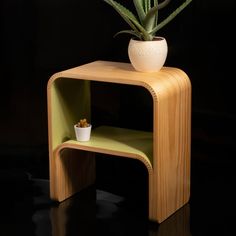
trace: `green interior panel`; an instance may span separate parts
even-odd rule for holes
[[[58,145],[67,140],[75,138],[74,125],[82,118],[86,118],[90,121],[90,81],[72,79],[66,78],[57,78],[53,83],[51,87],[51,102],[52,136],[53,144],[52,142],[53,150]]]
[[[66,78],[61,78],[57,78],[52,84],[50,89],[51,103],[52,147],[54,150],[59,145],[65,142],[78,145],[78,147],[89,147],[94,148],[99,152],[103,153],[105,149],[109,155],[109,151],[118,153],[117,155],[124,153],[141,156],[151,164],[152,164],[153,148],[153,132],[142,131],[134,129],[121,128],[110,126],[101,126],[92,130],[90,142],[77,142],[75,136],[74,126],[81,118],[86,118],[93,124],[91,121],[91,87],[90,81]]]

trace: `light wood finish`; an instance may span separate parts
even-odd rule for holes
[[[82,154],[92,155],[96,152],[122,156],[129,158],[135,158],[143,162],[147,169],[149,177],[149,218],[160,223],[189,201],[190,191],[190,178],[191,112],[191,85],[188,76],[181,70],[177,68],[164,67],[161,71],[153,73],[143,73],[135,71],[129,63],[122,63],[103,61],[96,61],[84,65],[54,74],[50,79],[48,83],[48,117],[50,168],[50,186],[51,198],[56,200],[61,201],[69,197],[77,191],[93,182],[95,170],[93,164],[90,167],[90,161],[83,163],[85,159],[89,159],[93,163],[93,156],[89,157],[80,154],[78,158],[64,157],[64,149],[72,149],[78,153],[75,149],[81,150]],[[93,140],[85,145],[75,141],[73,126],[79,118],[84,117],[90,118],[90,96],[89,81],[100,81],[110,83],[127,84],[145,87],[153,97],[153,119],[152,148],[151,152],[142,150],[143,145],[138,145],[126,147],[121,142],[120,146],[116,144],[113,149],[106,148],[102,140],[100,143]],[[110,141],[109,147],[113,145],[111,138],[104,130],[104,128],[94,132],[95,138],[104,133],[102,137]],[[142,135],[142,132],[137,132],[134,137]],[[74,162],[78,162],[78,170],[76,170]],[[76,175],[80,176],[80,185],[76,184],[79,180]],[[117,128],[109,127],[113,130]],[[153,153],[152,158],[149,153]],[[84,177],[82,173],[86,173]]]

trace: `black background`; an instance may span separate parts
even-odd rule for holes
[[[96,60],[108,60],[128,62],[127,46],[130,35],[123,35],[113,38],[114,33],[122,29],[128,29],[127,25],[113,9],[101,0],[80,1],[72,0],[1,0],[1,16],[0,27],[1,39],[0,43],[1,49],[1,119],[0,126],[1,130],[0,143],[3,148],[9,146],[13,148],[24,147],[29,148],[47,144],[46,84],[50,76],[55,72]],[[215,128],[229,122],[228,119],[235,119],[234,92],[234,56],[235,42],[233,16],[235,8],[235,1],[229,0],[222,2],[215,0],[195,0],[171,23],[158,33],[166,37],[169,47],[169,52],[166,65],[181,68],[188,74],[192,82],[193,94],[193,116],[197,115],[204,119],[208,116],[219,119],[219,123]],[[132,9],[132,1],[127,1],[126,6]],[[171,7],[177,6],[182,1],[174,1]]]
[[[46,88],[48,79],[56,72],[97,60],[104,60],[128,62],[127,47],[130,35],[121,35],[115,38],[112,37],[117,31],[129,28],[126,24],[114,10],[101,0],[1,0],[0,5],[0,86],[1,90],[0,97],[0,170],[13,169],[29,171],[36,178],[48,178],[48,148],[47,125],[47,105]],[[195,186],[218,173],[228,177],[221,179],[221,185],[227,186],[228,181],[233,183],[235,158],[234,148],[235,142],[235,63],[235,0],[195,0],[176,18],[157,34],[166,37],[169,49],[166,66],[178,67],[187,73],[192,83],[192,184]],[[181,0],[175,0],[171,5],[170,10],[180,4]],[[132,1],[119,1],[132,9]],[[164,10],[163,14],[167,14],[168,10]]]

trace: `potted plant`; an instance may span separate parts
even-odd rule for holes
[[[80,121],[76,124],[74,126],[76,137],[77,141],[89,141],[90,139],[91,129],[92,125],[87,122],[87,119],[83,118],[85,119],[80,119]]]
[[[169,4],[171,0],[164,0],[160,3],[158,3],[158,0],[133,0],[134,5],[136,10],[137,16],[125,7],[119,3],[114,0],[103,0],[107,3],[113,7],[126,22],[127,22],[131,29],[121,31],[116,34],[125,33],[131,34],[133,36],[130,40],[128,48],[128,54],[130,61],[133,66],[137,71],[152,72],[159,71],[163,66],[166,60],[168,50],[168,46],[165,37],[156,36],[157,32],[176,17],[183,9],[189,5],[192,0],[186,0],[176,9],[173,12],[160,22],[159,21],[159,10],[165,7]]]

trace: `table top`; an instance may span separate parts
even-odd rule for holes
[[[174,88],[178,90],[178,87],[189,86],[189,79],[185,72],[180,69],[172,67],[163,67],[160,71],[147,73],[148,72],[139,72],[134,69],[130,63],[117,62],[107,61],[96,61],[89,63],[76,67],[56,73],[52,76],[48,82],[48,88],[50,88],[55,80],[59,78],[65,78],[85,80],[106,82],[115,83],[134,85],[145,87],[155,98],[158,92],[161,92],[171,90]]]

